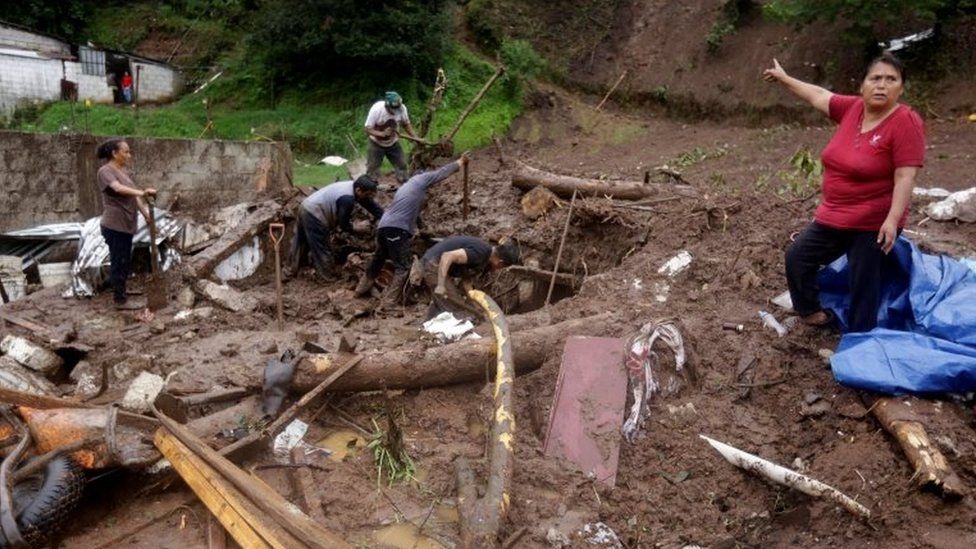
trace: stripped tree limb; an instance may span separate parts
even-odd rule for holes
[[[909,403],[899,399],[889,398],[879,398],[871,408],[873,414],[885,430],[897,440],[914,470],[913,480],[923,489],[934,492],[945,499],[954,500],[962,498],[965,491],[962,481],[953,470],[942,453],[932,444],[918,415],[911,407]]]
[[[499,77],[504,74],[506,70],[504,66],[499,66],[475,97],[472,99],[458,118],[454,125],[440,140],[442,142],[451,141],[455,135],[460,129],[463,123],[466,119],[477,106]]]
[[[348,392],[387,389],[402,389],[432,387],[484,380],[486,371],[493,371],[491,367],[495,361],[495,346],[489,339],[465,340],[450,344],[432,347],[362,353],[363,360],[329,387],[328,392]],[[551,352],[560,348],[560,343],[571,335],[605,335],[614,325],[615,316],[609,313],[576,319],[513,333],[514,365],[517,375],[539,369]],[[313,355],[299,362],[292,388],[295,392],[304,392],[313,388],[351,355],[338,353]]]
[[[646,183],[639,181],[606,181],[565,176],[539,170],[520,162],[512,176],[512,185],[523,190],[528,190],[537,186],[545,187],[561,198],[570,198],[575,190],[582,196],[610,197],[627,200],[638,200],[658,196],[663,193],[697,196],[697,192],[691,187],[684,185],[665,185]]]
[[[484,496],[478,499],[473,474],[465,458],[459,458],[456,463],[461,542],[463,548],[497,547],[499,530],[509,508],[509,490],[512,474],[515,421],[512,403],[512,387],[515,374],[513,362],[512,343],[505,317],[500,308],[487,294],[477,290],[470,290],[467,295],[484,310],[493,327],[496,358],[494,398],[494,421],[489,452],[489,474]]]
[[[844,494],[835,488],[824,483],[756,456],[720,442],[703,435],[699,435],[723,456],[730,463],[779,484],[793,488],[812,496],[826,499],[840,505],[853,514],[864,519],[869,519],[871,514],[869,509]]]

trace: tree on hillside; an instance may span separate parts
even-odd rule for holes
[[[272,80],[281,83],[300,83],[355,75],[359,78],[373,76],[385,79],[432,74],[441,61],[446,50],[451,30],[451,19],[447,7],[451,0],[263,0],[255,29],[248,42],[248,51]]]
[[[931,22],[936,28],[937,34],[941,25],[961,15],[976,13],[976,0],[772,0],[763,6],[764,13],[773,18],[781,21],[804,24],[820,19],[831,21],[840,20],[847,23],[847,35],[853,39],[862,41],[865,46],[869,47],[877,43],[881,37],[877,36],[878,28],[912,18]]]
[[[4,2],[4,7],[0,14],[0,20],[15,24],[31,30],[56,36],[72,42],[81,41],[94,11],[95,0],[62,0],[58,1],[44,0],[21,0]]]

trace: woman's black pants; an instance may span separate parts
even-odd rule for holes
[[[131,263],[133,235],[101,226],[101,233],[109,248],[110,260],[110,270],[109,283],[113,290],[113,295],[115,303],[124,303],[126,299],[126,283],[131,270]]]
[[[878,231],[847,230],[832,228],[815,222],[810,223],[786,251],[786,270],[788,286],[794,309],[799,315],[805,316],[821,310],[817,274],[821,267],[830,263],[842,255],[847,254],[850,291],[850,307],[847,322],[849,332],[866,332],[876,327],[882,282],[882,272],[887,258],[877,241]]]

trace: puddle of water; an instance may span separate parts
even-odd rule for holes
[[[399,549],[441,549],[442,545],[434,540],[419,533],[417,527],[410,523],[400,523],[387,526],[375,532],[374,539],[379,546],[388,548]]]
[[[457,508],[454,505],[442,504],[436,507],[434,513],[438,521],[443,522],[451,522],[455,523],[459,522],[459,516]]]
[[[329,450],[333,453],[328,458],[336,462],[341,462],[348,455],[353,455],[361,449],[366,447],[366,442],[364,438],[355,432],[350,430],[340,430],[331,433],[315,444],[318,446]]]

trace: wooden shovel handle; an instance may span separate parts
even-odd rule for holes
[[[277,248],[283,238],[285,226],[281,223],[270,223],[269,226],[269,234],[272,241],[276,248]]]

